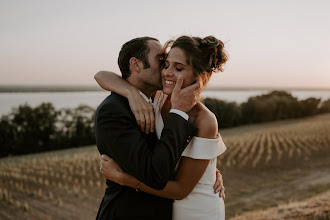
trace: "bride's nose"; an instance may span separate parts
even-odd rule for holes
[[[163,71],[164,76],[171,77],[169,76],[173,76],[173,71],[171,67],[167,67],[169,68],[164,68]]]

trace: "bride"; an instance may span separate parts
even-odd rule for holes
[[[215,115],[204,105],[199,101],[188,113],[190,122],[198,128],[197,136],[193,138],[183,153],[176,171],[176,176],[174,181],[169,181],[163,190],[156,190],[147,186],[125,172],[111,159],[105,155],[101,155],[101,172],[106,178],[123,185],[134,188],[138,185],[137,190],[143,191],[150,194],[175,200],[173,204],[173,219],[177,220],[188,219],[204,219],[213,220],[225,219],[225,210],[223,196],[213,193],[213,185],[216,179],[215,175],[216,171],[217,157],[224,152],[226,148],[218,131],[218,125]],[[170,41],[165,44],[164,53],[170,47],[168,54],[163,56],[164,66],[162,70],[162,80],[163,90],[155,93],[154,99],[152,105],[154,112],[156,133],[159,139],[160,136],[171,107],[171,95],[177,81],[183,80],[182,88],[194,83],[197,78],[200,78],[203,83],[203,89],[206,86],[213,72],[222,71],[223,64],[227,61],[227,56],[224,50],[224,44],[213,36],[209,36],[203,39],[198,37],[181,36],[174,41]],[[137,90],[128,83],[122,87],[110,82],[111,77],[117,77],[113,73],[105,72],[95,76],[99,84],[105,89],[118,92],[125,90]],[[135,108],[140,97],[129,98],[131,109]]]

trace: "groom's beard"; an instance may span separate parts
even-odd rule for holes
[[[159,79],[159,86],[160,84],[159,89],[159,90],[163,90],[162,77],[162,75]]]

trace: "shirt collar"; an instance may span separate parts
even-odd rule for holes
[[[151,96],[149,99],[144,93],[142,93],[139,89],[139,92],[144,99],[149,103],[151,104],[152,102]]]

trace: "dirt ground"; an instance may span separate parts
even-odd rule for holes
[[[291,167],[278,167],[256,170],[242,169],[238,170],[232,169],[228,169],[222,170],[226,189],[226,198],[225,202],[226,206],[226,217],[229,218],[242,214],[243,212],[255,210],[261,210],[296,201],[304,200],[317,194],[325,192],[330,189],[330,164],[329,155],[325,155],[313,161],[297,165],[291,165]]]
[[[288,219],[311,220],[330,220],[330,209],[329,211],[330,203],[330,191],[319,194],[308,199],[298,202],[294,202],[265,210],[248,212],[244,214],[237,217],[231,218],[231,220],[277,220]]]

